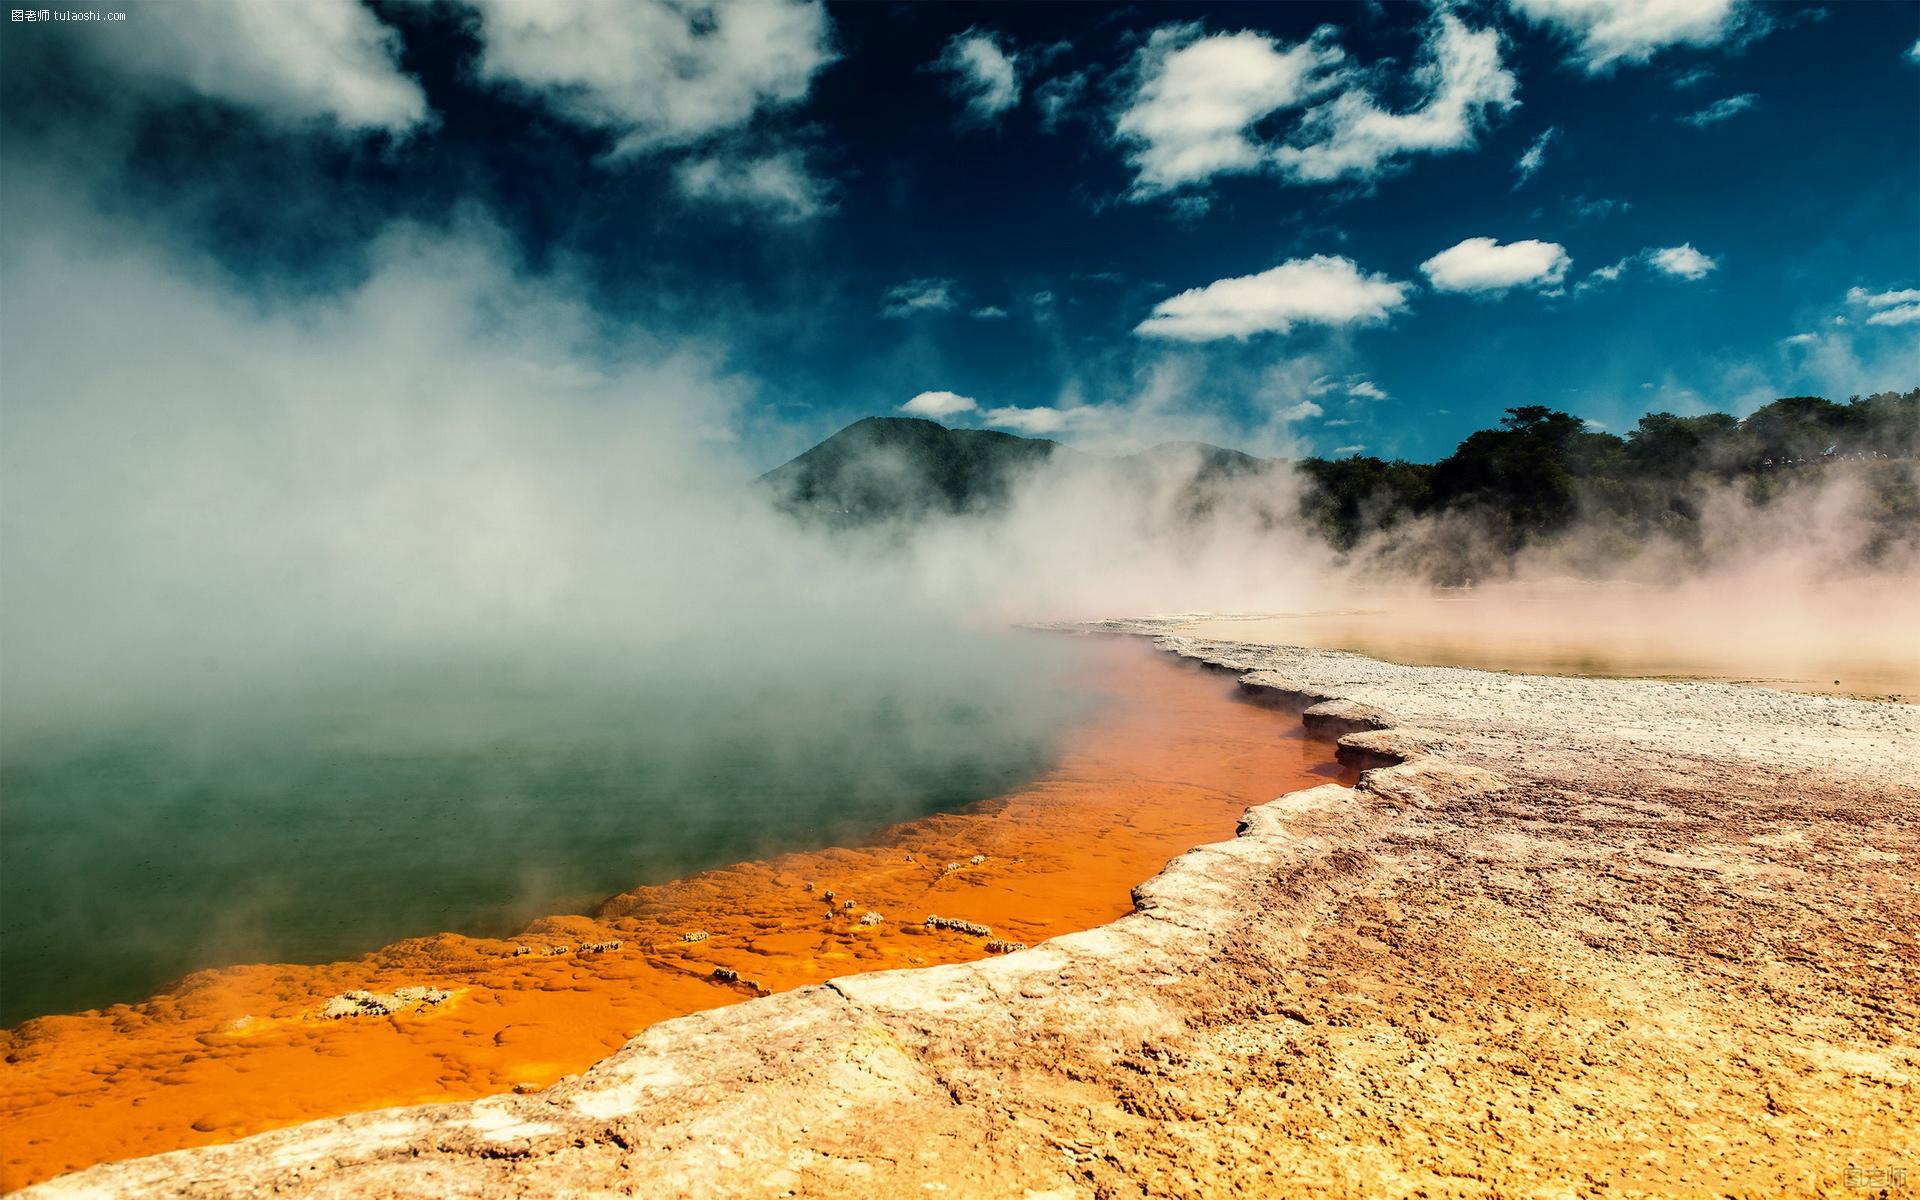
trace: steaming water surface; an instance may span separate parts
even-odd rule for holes
[[[8,749],[0,766],[0,919],[5,958],[0,1023],[141,998],[188,971],[243,961],[331,961],[407,936],[442,931],[503,935],[537,914],[581,910],[621,889],[794,848],[846,843],[889,823],[967,804],[1013,788],[1048,767],[1057,738],[1090,702],[1053,680],[1071,649],[1063,641],[994,637],[939,665],[841,663],[775,679],[703,672],[697,663],[427,665],[350,672],[323,686],[190,706],[170,719],[104,729],[41,733]]]

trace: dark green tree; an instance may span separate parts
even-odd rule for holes
[[[1477,431],[1462,442],[1452,455],[1435,465],[1428,501],[1429,509],[1477,508],[1505,528],[1506,539],[1514,548],[1529,538],[1561,529],[1572,519],[1578,506],[1575,472],[1618,452],[1619,439],[1591,432],[1579,418],[1537,404],[1508,409],[1499,429]]]

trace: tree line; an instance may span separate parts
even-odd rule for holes
[[[1908,392],[1853,396],[1844,404],[1809,396],[1779,398],[1740,420],[1723,412],[1689,417],[1649,412],[1623,437],[1593,428],[1579,418],[1537,404],[1510,408],[1498,428],[1474,432],[1445,458],[1431,464],[1365,457],[1303,459],[1298,465],[1309,483],[1301,503],[1302,515],[1342,551],[1417,515],[1456,514],[1473,517],[1508,553],[1550,539],[1575,525],[1618,538],[1621,553],[1656,533],[1684,539],[1697,535],[1701,501],[1710,487],[1736,486],[1755,505],[1764,505],[1799,484],[1843,468],[1860,475],[1872,500],[1868,516],[1880,529],[1872,544],[1882,549],[1920,529],[1920,504],[1910,463],[1920,449],[1920,387]]]

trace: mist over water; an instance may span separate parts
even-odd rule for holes
[[[244,298],[129,231],[63,207],[14,178],[37,234],[0,241],[0,545],[0,857],[5,1019],[138,997],[186,970],[238,961],[347,957],[395,938],[447,930],[503,933],[530,916],[591,904],[614,891],[745,857],[854,839],[890,822],[994,795],[1035,774],[1082,701],[1059,678],[1069,647],[1009,630],[977,586],[952,590],[871,549],[805,536],[761,502],[731,431],[752,383],[728,376],[716,348],[599,327],[561,281],[524,279],[484,227],[441,236],[398,229],[376,252],[369,278],[339,296]]]
[[[135,725],[35,739],[0,765],[0,935],[6,948],[4,1021],[140,998],[192,969],[248,961],[333,961],[406,937],[444,931],[503,936],[537,915],[586,909],[615,891],[790,849],[855,842],[882,826],[1004,792],[1046,766],[1054,739],[1086,706],[1067,679],[1037,673],[1069,666],[1069,645],[1033,636],[966,636],[963,657],[919,664],[894,662],[765,683],[707,674],[696,660],[514,664],[466,660],[340,672],[249,695],[245,708],[210,705]]]

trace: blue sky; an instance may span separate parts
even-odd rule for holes
[[[1920,7],[1906,2],[1754,5],[1732,0],[1536,0],[1454,5],[814,5],[805,3],[520,5],[501,0],[365,5],[349,0],[246,7],[180,0],[130,8],[127,23],[0,24],[0,161],[166,249],[177,270],[260,306],[355,289],[393,228],[485,230],[518,279],[558,279],[596,327],[711,348],[748,396],[727,418],[749,462],[770,466],[855,418],[911,408],[957,423],[1050,434],[1097,449],[1192,437],[1273,453],[1371,453],[1431,460],[1514,404],[1547,403],[1621,432],[1644,410],[1744,412],[1781,394],[1846,395],[1919,385],[1920,287]],[[14,242],[64,218],[9,191]]]

